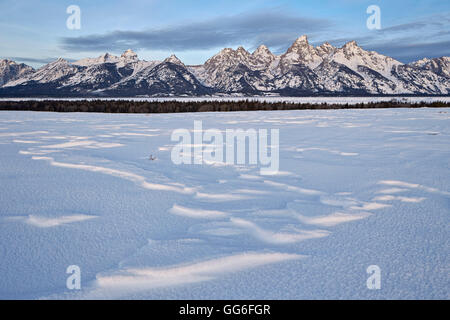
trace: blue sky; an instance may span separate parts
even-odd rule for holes
[[[71,60],[87,57],[95,57],[106,52],[118,54],[129,48],[137,52],[141,59],[152,60],[161,60],[174,53],[187,64],[200,64],[225,47],[237,48],[240,44],[250,51],[265,43],[274,53],[283,53],[299,35],[307,34],[311,43],[315,46],[327,41],[338,47],[351,40],[356,40],[363,48],[391,56],[403,62],[408,62],[425,57],[437,57],[450,54],[450,1],[422,0],[397,0],[393,1],[379,0],[319,0],[313,1],[289,0],[217,0],[213,1],[195,0],[190,1],[168,0],[129,0],[125,1],[61,0],[0,0],[0,58],[8,58],[37,67],[56,58],[61,57]],[[70,5],[78,5],[81,10],[81,30],[69,30],[66,26],[67,15],[66,8]],[[366,12],[367,7],[374,4],[381,8],[381,30],[367,30],[366,21],[369,16]]]

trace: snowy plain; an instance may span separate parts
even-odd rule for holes
[[[450,277],[449,244],[450,182],[450,109],[411,109],[274,111],[182,114],[108,114],[21,112],[0,112],[0,299],[352,299],[449,299]],[[257,165],[175,165],[171,160],[171,133],[178,128],[193,130],[194,120],[202,120],[204,129],[280,129],[280,173],[272,176],[261,176]],[[66,267],[76,265],[81,268],[82,290],[72,292],[66,288]],[[369,265],[378,265],[381,270],[381,290],[369,290],[366,285]]]

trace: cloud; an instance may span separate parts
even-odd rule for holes
[[[7,57],[5,58],[13,61],[26,63],[39,64],[45,64],[49,63],[58,59],[59,58],[39,58],[21,57]],[[63,58],[66,60],[70,62],[76,61],[75,59]]]
[[[418,42],[418,40],[427,39],[436,39],[436,37],[431,36],[418,39],[419,38],[411,36],[407,37],[396,37],[392,39],[387,39],[374,36],[372,37],[365,37],[344,38],[329,40],[329,42],[336,46],[340,46],[350,41],[355,40],[364,50],[375,51],[379,53],[393,58],[404,63],[409,63],[421,59],[425,57],[429,58],[433,58],[445,56],[450,56],[450,40],[444,39],[436,41],[425,42],[425,41]]]
[[[214,19],[200,22],[191,22],[174,26],[167,26],[141,31],[122,31],[118,30],[103,34],[95,34],[77,37],[66,37],[61,39],[61,48],[73,52],[104,51],[121,51],[131,48],[135,49],[183,51],[194,50],[206,50],[221,47],[246,44],[253,47],[263,43],[272,47],[279,47],[291,42],[303,34],[313,34],[328,29],[332,24],[330,20],[300,17],[294,16],[281,11],[272,9],[273,10],[219,17]]]
[[[283,53],[296,38],[303,34],[307,34],[310,38],[312,44],[319,45],[326,41],[336,46],[340,46],[349,41],[356,40],[364,49],[373,50],[403,62],[410,62],[425,57],[436,57],[449,55],[449,33],[447,29],[449,19],[445,13],[426,16],[394,25],[384,27],[380,30],[367,31],[360,33],[344,32],[333,20],[295,16],[280,9],[272,9],[268,11],[261,11],[230,16],[223,16],[208,20],[191,22],[138,31],[128,30],[118,30],[102,34],[94,34],[77,37],[66,37],[61,39],[60,45],[63,49],[73,52],[121,52],[129,48],[140,50],[183,52],[197,50],[207,50],[232,46],[242,45],[252,50],[261,44],[267,45],[276,54]]]
[[[46,64],[52,61],[56,60],[57,59],[47,58],[37,58],[19,57],[6,57],[6,59],[10,59],[9,60],[22,62],[35,63]]]
[[[449,56],[450,54],[449,47],[450,49],[450,40],[445,41],[431,42],[412,43],[406,40],[402,41],[396,40],[398,41],[394,41],[380,45],[368,46],[368,49],[383,53],[384,54],[393,57],[398,60],[407,63],[426,57],[430,58],[435,57]]]
[[[444,16],[439,14],[421,18],[405,23],[384,27],[380,30],[367,31],[366,33],[354,36],[343,35],[345,37],[328,40],[331,44],[338,46],[342,45],[347,42],[354,40],[366,50],[372,50],[394,58],[402,62],[407,63],[426,57],[430,58],[446,56],[450,56],[450,33],[447,26],[449,19]]]

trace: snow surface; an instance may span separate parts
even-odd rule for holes
[[[180,114],[110,114],[19,112],[0,112],[0,299],[20,298],[81,299],[91,298],[214,299],[360,299],[414,298],[449,299],[450,113],[448,109],[423,109],[325,110]],[[280,173],[272,176],[259,176],[259,167],[246,165],[174,165],[170,159],[172,130],[182,128],[193,130],[194,120],[203,120],[204,129],[280,129]],[[82,291],[70,291],[66,287],[68,265],[77,265],[81,268]],[[368,290],[366,268],[377,264],[381,269],[381,290]]]

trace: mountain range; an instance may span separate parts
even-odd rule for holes
[[[235,49],[226,48],[206,61],[203,65],[190,66],[185,64],[173,55],[163,61],[150,61],[140,60],[132,50],[127,50],[119,57],[107,53],[97,58],[87,58],[72,63],[60,58],[36,70],[29,66],[8,60],[0,60],[0,97],[113,97],[168,96],[222,96],[237,95],[241,96],[264,95],[298,96],[321,95],[450,95],[450,57],[421,60],[407,64],[402,63],[390,57],[360,48],[354,40],[339,48],[326,43],[316,47],[309,44],[307,36],[301,36],[282,55],[275,55],[266,46],[261,45],[252,54],[242,47]]]

